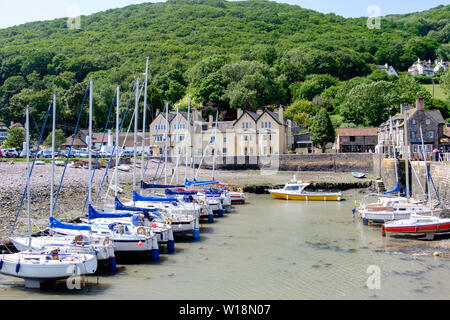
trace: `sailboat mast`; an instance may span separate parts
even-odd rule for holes
[[[50,217],[53,217],[53,207],[54,187],[55,165],[55,133],[56,127],[55,129],[56,121],[56,94],[53,94],[53,102],[52,123],[52,146],[51,151],[52,149],[52,160],[51,173],[50,194]],[[50,233],[52,229],[50,227]]]
[[[422,127],[420,126],[421,143],[422,147],[422,152],[424,160],[424,162],[427,174],[427,181],[426,179],[428,194],[428,198],[431,211],[433,209],[432,204],[432,197],[431,188],[430,177],[428,169],[428,165],[427,162],[425,149],[423,137]]]
[[[90,78],[89,100],[89,127],[88,148],[89,156],[88,154],[89,168],[89,173],[88,194],[88,202],[90,206],[92,202],[92,139],[92,116],[93,94],[93,80],[94,79]]]
[[[142,138],[142,144],[141,165],[141,181],[145,180],[144,179],[145,169],[144,162],[145,164],[145,143],[146,123],[147,99],[148,79],[148,75],[149,57],[147,57],[146,64],[145,80],[144,89],[144,98],[143,113],[143,117]],[[140,188],[140,192],[142,192],[141,186]]]
[[[187,138],[189,137],[192,142],[193,140],[193,135],[192,137],[189,133],[190,127],[190,96],[188,96],[188,107],[187,118],[186,135],[185,139],[186,143],[185,152],[185,181],[187,180],[188,166],[188,151],[189,147]],[[192,143],[190,144],[193,145]]]
[[[133,176],[133,191],[136,191],[136,174],[137,154],[137,139],[138,119],[138,115],[139,95],[139,77],[136,81],[136,85],[135,104],[135,110],[134,129],[134,155]]]
[[[26,109],[26,159],[27,181],[27,204],[28,226],[28,233],[29,241],[28,250],[31,250],[31,225],[30,204],[30,171],[29,158],[30,150],[29,143],[30,145],[29,126],[29,106],[27,106]]]
[[[165,146],[164,150],[165,156],[164,175],[164,179],[166,186],[167,184],[167,160],[168,146],[169,128],[168,109],[168,103],[166,103],[166,121],[167,127],[166,125],[165,142]]]
[[[407,198],[407,202],[411,201],[410,200],[410,196],[409,175],[409,156],[408,141],[408,137],[407,114],[407,110],[404,110],[404,133],[405,161],[405,168],[406,182]]]
[[[391,115],[389,120],[390,122],[390,132],[391,140],[393,155],[395,172],[396,178],[396,182],[399,183],[398,169],[397,166],[396,147],[396,143],[394,143],[394,137],[393,124],[392,117]],[[400,190],[398,193],[399,196],[400,192]]]
[[[176,129],[176,136],[175,140],[177,147],[178,150],[179,146],[178,148],[179,138],[179,128],[180,124],[179,113],[179,106],[177,106],[176,109],[177,126]],[[178,186],[179,181],[178,170],[179,154],[177,149],[177,155],[176,172],[175,171],[176,177],[176,183]]]
[[[218,121],[218,117],[219,113],[217,109],[216,118],[215,126],[214,137],[214,145],[217,146],[217,133]],[[212,176],[212,180],[214,180],[215,170],[215,159],[217,151],[215,147],[213,147],[213,165]]]
[[[115,172],[114,170],[115,178],[115,197],[119,196],[118,195],[118,176],[119,156],[119,117],[120,97],[120,86],[117,86],[117,93],[116,114],[116,133],[115,154],[115,158],[116,156],[115,163]]]

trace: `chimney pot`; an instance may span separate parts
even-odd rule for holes
[[[239,119],[243,114],[243,110],[240,108],[238,108],[237,111],[237,119]]]
[[[424,98],[420,97],[416,99],[416,109],[419,110],[424,110]]]
[[[258,116],[259,115],[262,115],[263,113],[263,111],[260,107],[257,111]]]

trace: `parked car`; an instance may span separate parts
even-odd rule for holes
[[[130,151],[123,151],[121,155],[123,157],[130,157],[134,156],[134,152]]]
[[[69,150],[62,150],[57,153],[57,156],[63,158],[67,158],[68,154],[69,154]],[[71,151],[69,157],[73,158],[74,156],[74,151]]]
[[[52,158],[52,151],[50,150],[42,150],[38,152],[37,157],[38,158]]]
[[[74,153],[74,157],[79,158],[87,158],[89,157],[89,153],[85,151],[80,150],[76,150]]]
[[[19,153],[16,149],[12,148],[8,148],[10,149],[3,149],[2,151],[3,157],[10,158],[15,158],[19,157]]]

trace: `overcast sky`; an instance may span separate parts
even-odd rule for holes
[[[83,16],[112,8],[116,8],[123,7],[127,5],[148,2],[161,2],[165,0],[58,0],[0,0],[0,28],[21,24],[32,21],[47,20],[70,16],[77,10],[72,7],[77,7]],[[373,15],[376,11],[368,11],[369,6],[378,6],[379,15],[383,15],[399,13],[407,13],[425,10],[443,4],[450,4],[450,0],[275,0],[278,2],[300,5],[302,7],[315,10],[326,13],[332,12],[347,17],[354,17],[369,16]]]

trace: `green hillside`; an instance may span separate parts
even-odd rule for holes
[[[219,107],[222,117],[231,117],[239,106],[253,111],[262,106],[278,104],[289,105],[298,99],[309,100],[315,107],[326,107],[330,113],[339,114],[355,125],[374,124],[380,119],[357,115],[347,107],[363,101],[348,101],[351,90],[358,86],[367,92],[387,93],[405,87],[407,80],[389,79],[379,74],[372,74],[374,64],[392,64],[400,71],[405,71],[419,56],[423,59],[449,58],[450,6],[443,6],[427,11],[407,15],[389,16],[382,19],[381,29],[368,29],[365,18],[348,19],[332,14],[323,14],[296,6],[260,0],[235,2],[216,0],[170,0],[165,3],[148,3],[111,10],[81,17],[81,29],[68,29],[66,19],[30,23],[0,30],[0,121],[23,121],[23,106],[30,103],[32,117],[38,122],[43,120],[51,94],[58,92],[58,122],[68,128],[76,122],[77,113],[83,97],[88,77],[93,77],[95,85],[95,126],[100,129],[104,124],[115,86],[120,83],[123,92],[122,97],[125,106],[135,78],[144,72],[146,56],[150,56],[151,82],[149,110],[153,112],[167,101],[173,104],[185,98],[187,94],[193,95],[196,105],[210,107],[202,109],[205,113]],[[403,92],[402,99],[412,100],[419,90],[415,83],[408,83],[409,92]],[[399,103],[395,98],[377,104]],[[83,114],[82,124],[86,123],[87,114]],[[314,109],[306,113],[309,117],[315,113]],[[330,75],[327,79],[313,74]],[[354,91],[351,99],[359,99]]]

